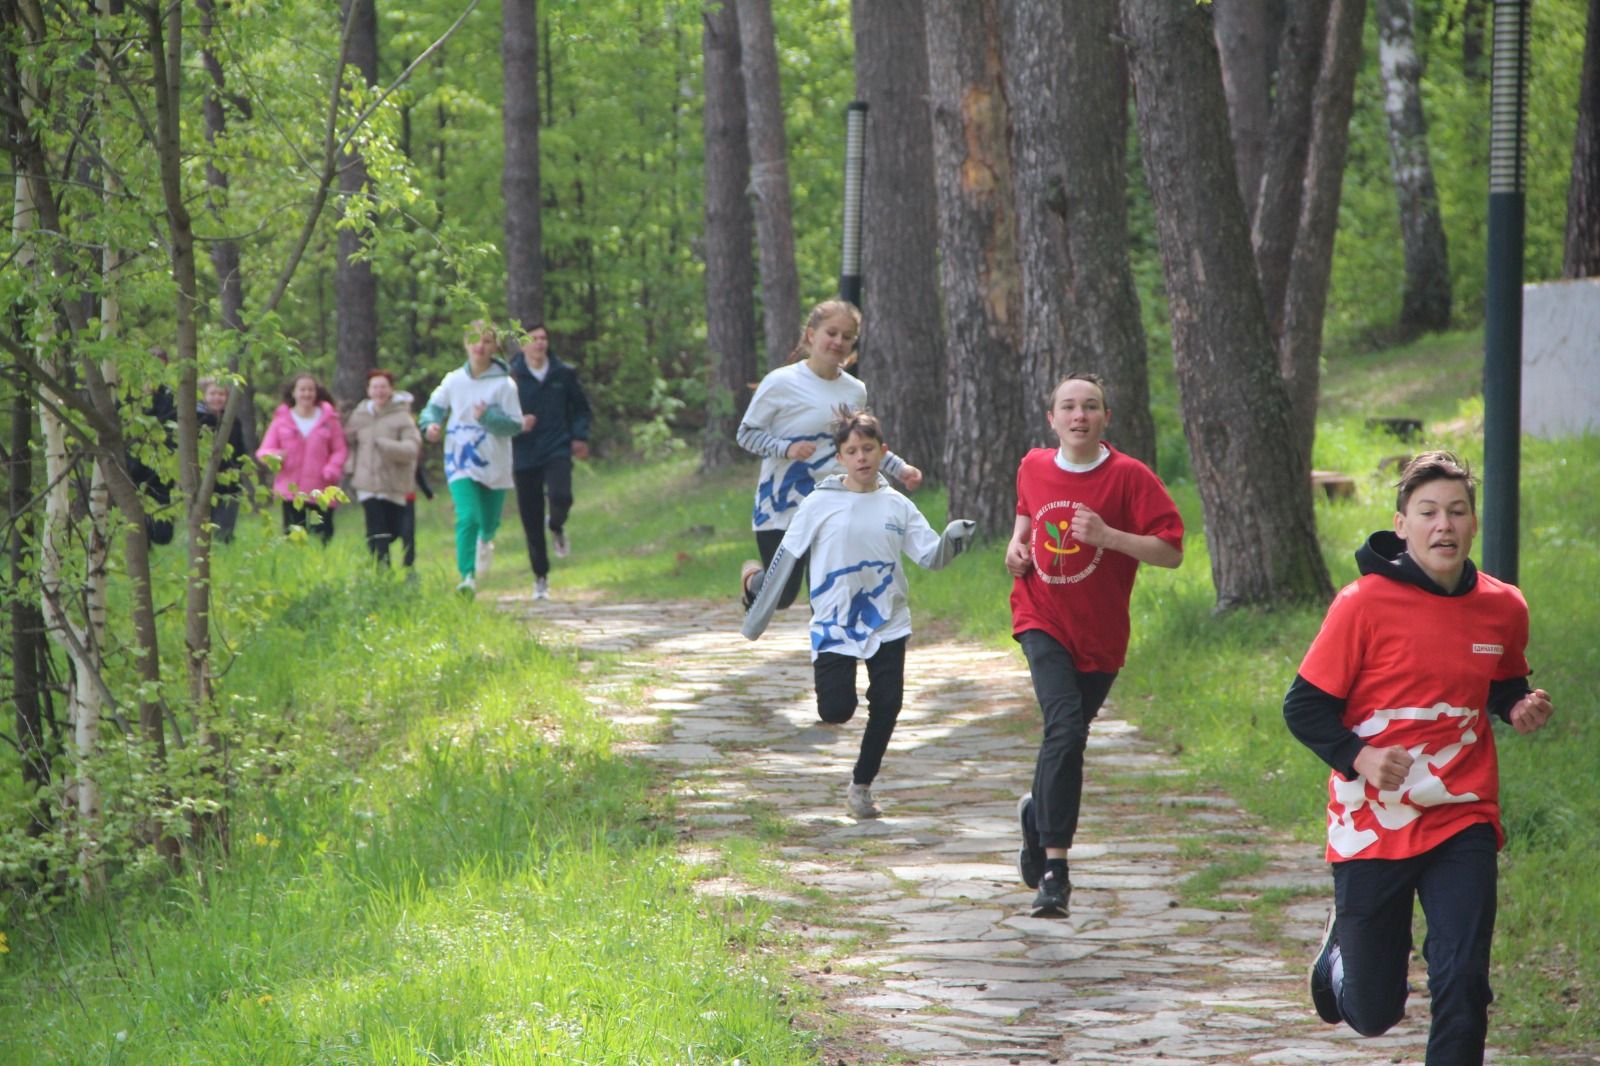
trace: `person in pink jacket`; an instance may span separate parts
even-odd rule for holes
[[[333,537],[333,503],[324,506],[308,495],[339,484],[348,451],[345,436],[331,396],[309,372],[293,376],[284,392],[284,403],[278,407],[256,453],[259,458],[279,457],[280,464],[273,483],[273,491],[282,501],[284,531],[299,525],[317,533],[326,544]]]

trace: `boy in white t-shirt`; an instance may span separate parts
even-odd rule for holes
[[[857,660],[867,661],[869,719],[847,794],[847,807],[857,818],[875,817],[881,813],[870,792],[902,705],[905,648],[911,629],[906,582],[899,560],[902,552],[927,569],[940,569],[967,546],[975,524],[967,520],[951,521],[942,536],[935,533],[913,503],[890,486],[879,470],[886,452],[877,418],[865,412],[842,412],[830,439],[846,472],[823,479],[798,507],[767,570],[751,582],[754,599],[741,630],[748,639],[757,639],[769,623],[798,560],[808,557],[812,615],[810,638],[819,716],[825,722],[842,723],[852,718],[858,705],[855,682]]]

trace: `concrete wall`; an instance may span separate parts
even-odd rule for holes
[[[1600,277],[1524,285],[1523,310],[1522,432],[1546,439],[1600,432]]]

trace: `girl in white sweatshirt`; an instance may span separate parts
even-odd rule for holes
[[[810,640],[820,719],[834,724],[848,721],[857,710],[856,662],[867,661],[869,719],[847,793],[847,808],[859,819],[881,814],[870,792],[902,706],[905,648],[911,629],[906,582],[899,560],[902,553],[929,570],[942,568],[968,544],[975,524],[967,520],[952,521],[940,537],[913,504],[879,473],[886,452],[879,422],[870,413],[842,411],[831,435],[843,473],[824,478],[798,507],[765,573],[754,573],[747,584],[755,595],[741,631],[753,641],[766,629],[798,560],[808,555],[811,614]],[[753,560],[746,569],[760,571]]]

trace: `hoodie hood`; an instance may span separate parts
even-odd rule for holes
[[[1470,558],[1464,561],[1461,579],[1454,591],[1447,592],[1420,567],[1407,551],[1405,541],[1392,531],[1382,530],[1373,533],[1355,555],[1361,575],[1373,574],[1417,587],[1435,595],[1446,596],[1463,596],[1473,591],[1477,583],[1477,570]]]
[[[503,358],[496,356],[492,358],[489,366],[482,375],[474,376],[471,370],[470,361],[464,361],[462,368],[463,373],[471,380],[486,380],[498,377],[510,377],[510,370],[508,364]]]
[[[813,491],[838,491],[847,492],[852,491],[846,484],[846,474],[836,473],[826,477],[815,485]],[[877,477],[877,483],[875,491],[892,487],[885,475],[880,471]]]

